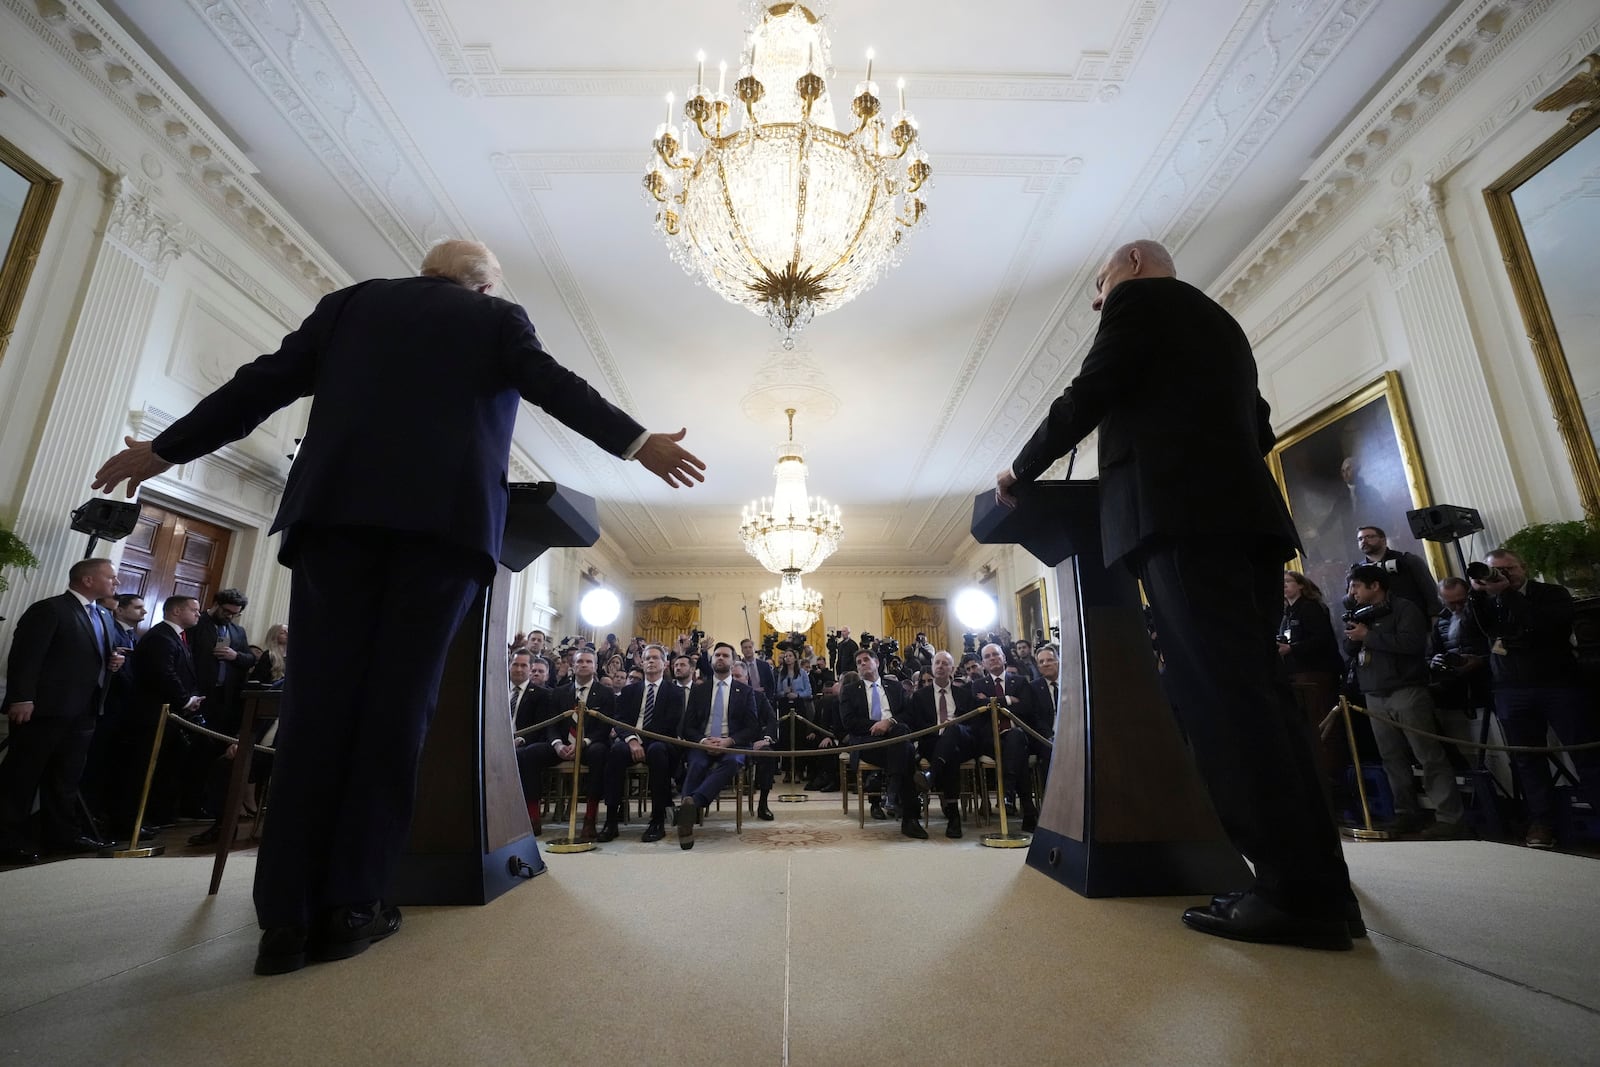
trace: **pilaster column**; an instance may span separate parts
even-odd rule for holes
[[[116,177],[107,182],[108,215],[34,459],[22,492],[16,530],[41,560],[38,569],[13,575],[6,611],[13,622],[28,603],[65,588],[67,567],[82,555],[87,536],[69,531],[69,512],[91,496],[89,485],[100,464],[121,446],[130,407],[130,395],[165,272],[181,252],[178,224],[157,212],[126,178]]]
[[[1489,392],[1488,375],[1473,338],[1464,295],[1450,254],[1451,239],[1443,211],[1444,195],[1440,186],[1428,183],[1403,199],[1396,214],[1372,231],[1366,243],[1367,254],[1385,270],[1398,307],[1409,349],[1411,367],[1402,375],[1434,502],[1479,508],[1494,539],[1502,538],[1524,525],[1527,515],[1506,454],[1506,445]]]

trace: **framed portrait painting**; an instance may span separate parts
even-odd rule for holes
[[[41,249],[45,230],[62,184],[61,180],[47,172],[8,141],[0,138],[0,250],[4,251],[0,264],[0,359],[3,359],[17,321],[22,301]]]
[[[1411,535],[1406,512],[1431,504],[1398,373],[1391,372],[1282,434],[1269,458],[1301,537],[1304,551],[1299,568],[1321,588],[1326,598],[1336,604],[1345,594],[1345,576],[1351,564],[1362,557],[1357,544],[1357,529],[1373,525],[1385,531],[1391,548],[1424,556],[1437,577],[1446,574],[1444,555],[1436,543],[1421,543]]]
[[[1045,630],[1048,625],[1048,610],[1044,579],[1040,578],[1016,591],[1015,600],[1018,628],[1014,636],[1017,640],[1025,638],[1033,644],[1038,633]]]

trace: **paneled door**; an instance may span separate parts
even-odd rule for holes
[[[183,513],[144,502],[136,528],[123,540],[123,554],[118,566],[119,592],[136,593],[145,599],[150,623],[160,620],[162,600],[171,595],[195,596],[205,610],[220,585],[231,537],[231,530]]]

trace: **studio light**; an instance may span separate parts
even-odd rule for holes
[[[591,626],[598,627],[608,626],[614,622],[620,613],[620,601],[614,592],[604,588],[597,588],[584,595],[580,604],[580,614],[583,620]]]
[[[996,605],[994,600],[979,589],[966,589],[955,598],[954,610],[962,625],[970,631],[977,631],[992,624],[996,616]]]

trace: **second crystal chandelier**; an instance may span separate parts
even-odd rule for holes
[[[782,333],[785,349],[814,316],[839,307],[870,287],[898,258],[905,234],[925,218],[923,191],[932,170],[918,140],[918,122],[905,108],[904,81],[900,81],[899,109],[885,121],[868,51],[865,80],[857,83],[851,105],[853,128],[838,127],[827,86],[830,50],[826,28],[810,8],[795,2],[758,7],[731,97],[725,92],[726,64],[722,65],[715,94],[705,86],[703,52],[696,82],[683,106],[684,126],[672,125],[674,96],[667,96],[667,121],[657,127],[644,187],[660,206],[654,219],[676,262],[730,301],[763,315]],[[744,120],[735,128],[734,112]]]

